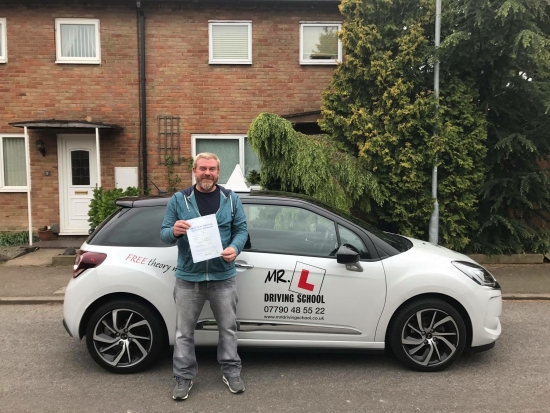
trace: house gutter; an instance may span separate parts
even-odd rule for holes
[[[139,55],[138,53],[139,66],[140,114],[141,135],[142,165],[142,187],[145,194],[148,188],[147,157],[147,138],[146,107],[146,93],[145,62],[145,17],[139,0],[136,4],[137,8],[138,28],[138,39]]]

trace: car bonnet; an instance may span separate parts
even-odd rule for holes
[[[421,250],[424,252],[447,258],[452,261],[457,260],[470,262],[478,264],[476,262],[466,255],[462,254],[439,245],[434,244],[430,242],[408,237],[404,237],[411,241],[413,245],[412,251],[416,251]]]

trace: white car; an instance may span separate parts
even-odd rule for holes
[[[254,191],[240,196],[248,219],[249,241],[236,260],[239,300],[237,312],[239,346],[298,348],[326,348],[380,350],[390,348],[400,361],[411,369],[423,371],[441,371],[455,361],[465,349],[486,350],[493,347],[501,332],[500,318],[502,305],[500,286],[489,272],[467,256],[427,242],[382,232],[361,221],[309,198],[295,195]],[[151,365],[167,344],[173,344],[175,333],[174,275],[177,258],[177,247],[164,244],[160,238],[160,229],[169,197],[133,197],[118,199],[119,210],[102,223],[82,246],[74,267],[74,276],[67,288],[64,304],[64,324],[70,335],[80,339],[85,336],[90,354],[99,365],[114,373],[132,373]],[[218,337],[217,326],[210,307],[206,305],[195,328],[196,345],[216,345]]]

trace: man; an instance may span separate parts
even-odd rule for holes
[[[195,157],[193,167],[196,184],[173,195],[168,204],[161,230],[161,238],[165,243],[178,245],[178,256],[174,294],[177,309],[176,324],[176,336],[173,357],[173,370],[176,382],[173,392],[173,400],[183,400],[187,398],[198,370],[194,342],[194,332],[200,314],[206,300],[209,300],[219,331],[217,358],[223,373],[222,379],[232,393],[241,393],[246,389],[240,377],[241,361],[237,353],[237,333],[236,312],[237,298],[236,271],[234,261],[243,248],[248,237],[246,218],[242,204],[238,196],[229,190],[217,185],[220,170],[218,157],[211,153],[200,153]],[[192,226],[187,220],[215,213],[221,238],[223,250],[220,257],[196,263],[193,262],[186,231]]]

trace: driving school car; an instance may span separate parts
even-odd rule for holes
[[[291,194],[252,191],[240,195],[247,218],[249,239],[236,261],[239,302],[237,310],[239,346],[301,348],[391,350],[404,365],[414,370],[427,371],[442,370],[452,364],[465,349],[486,350],[493,347],[501,332],[500,318],[502,305],[500,286],[489,272],[467,256],[427,242],[383,232],[353,217],[310,198]],[[116,373],[137,372],[152,364],[167,344],[173,344],[175,333],[175,306],[173,295],[178,247],[162,243],[159,233],[169,197],[129,197],[117,200],[119,210],[103,222],[83,244],[74,266],[74,275],[67,288],[64,304],[64,325],[71,336],[80,339],[85,336],[90,355],[103,368]],[[210,307],[205,305],[194,332],[196,345],[216,345],[218,338],[217,326]]]

